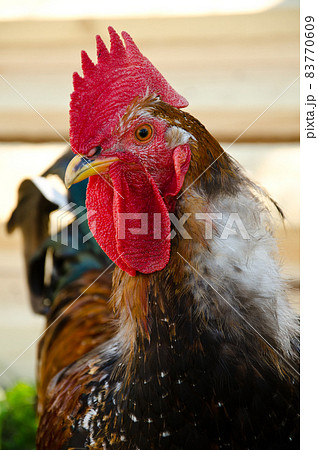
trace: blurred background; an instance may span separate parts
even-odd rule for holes
[[[17,190],[22,179],[39,175],[67,148],[69,95],[72,91],[72,73],[80,70],[80,51],[84,48],[93,59],[95,54],[95,35],[100,34],[108,44],[107,26],[111,25],[118,31],[125,30],[130,33],[143,53],[148,57],[178,92],[187,98],[190,105],[187,110],[198,118],[234,157],[245,167],[251,178],[265,187],[278,202],[286,214],[285,228],[279,226],[278,235],[283,272],[290,287],[290,299],[295,308],[299,308],[299,29],[299,2],[294,0],[235,0],[213,1],[197,0],[193,2],[162,0],[156,4],[143,0],[113,2],[68,0],[0,0],[0,192],[1,198],[0,221],[0,374],[22,353],[26,351],[0,378],[0,386],[7,386],[19,379],[34,381],[36,344],[31,345],[43,331],[44,319],[32,313],[28,300],[23,261],[21,238],[18,232],[8,236],[5,231],[5,223],[17,201]]]

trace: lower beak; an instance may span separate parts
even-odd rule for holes
[[[119,159],[115,157],[90,159],[77,155],[69,163],[65,173],[65,184],[67,189],[73,184],[81,181],[89,177],[89,176],[107,172],[110,165]]]

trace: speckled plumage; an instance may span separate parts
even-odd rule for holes
[[[150,340],[138,331],[134,348],[130,349],[128,358],[124,354],[123,343],[116,337],[102,344],[59,373],[51,383],[38,435],[39,449],[60,448],[134,448],[147,449],[167,448],[190,449],[195,448],[218,449],[294,449],[298,448],[298,416],[297,375],[246,327],[243,338],[223,329],[218,316],[209,321],[208,328],[195,319],[194,301],[189,292],[180,292],[180,287],[175,284],[174,275],[166,273],[167,278],[152,276],[152,286],[149,298],[149,318]],[[211,301],[217,303],[213,289],[208,289]],[[168,304],[165,293],[173,293]]]

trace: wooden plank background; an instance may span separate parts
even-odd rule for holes
[[[201,120],[219,140],[230,141],[235,139],[273,102],[296,80],[299,74],[299,11],[295,9],[273,9],[259,14],[176,18],[69,20],[2,21],[0,25],[0,72],[11,85],[20,93],[24,100],[4,81],[0,79],[0,140],[19,140],[36,141],[61,140],[59,133],[68,138],[68,113],[69,95],[72,90],[71,73],[80,69],[80,51],[85,48],[95,60],[95,35],[100,34],[108,42],[107,26],[111,24],[117,31],[126,30],[131,34],[142,51],[158,68],[175,88],[190,101],[188,110]],[[242,136],[240,141],[260,141],[264,142],[295,141],[299,140],[299,105],[298,94],[299,84],[297,80]],[[49,127],[47,123],[27,104],[28,101],[58,132]]]

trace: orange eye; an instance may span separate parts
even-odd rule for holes
[[[152,139],[153,135],[153,127],[149,124],[143,124],[139,126],[138,126],[136,130],[135,131],[135,137],[137,140],[138,141],[142,143],[146,143],[150,141]]]

